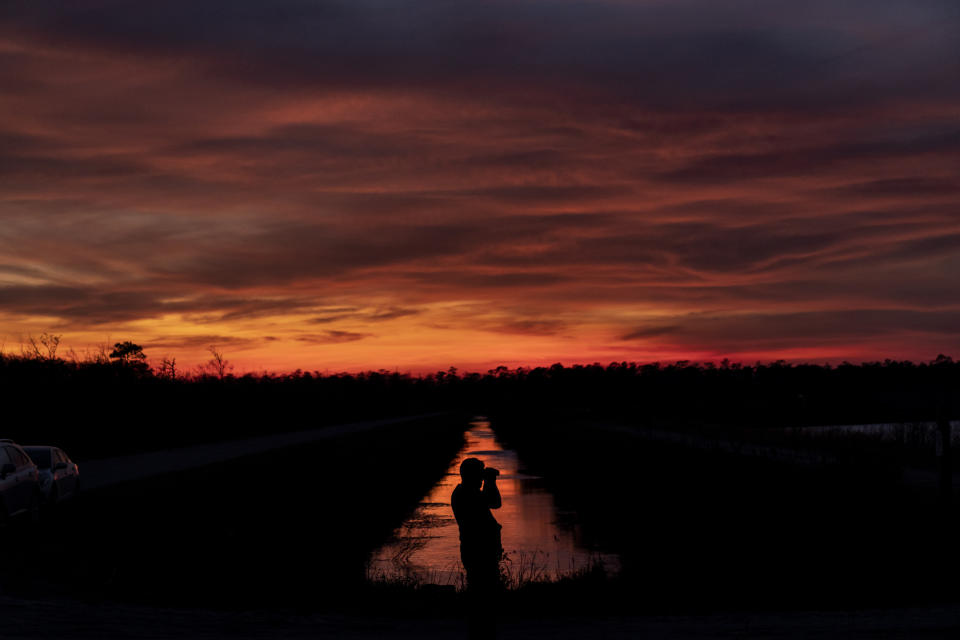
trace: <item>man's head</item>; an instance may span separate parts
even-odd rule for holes
[[[485,465],[481,460],[472,457],[464,459],[459,468],[463,486],[474,488],[480,488],[483,482],[483,473]]]

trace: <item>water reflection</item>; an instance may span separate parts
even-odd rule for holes
[[[459,466],[464,458],[475,457],[502,471],[497,483],[503,498],[503,507],[493,513],[502,526],[502,542],[507,559],[504,565],[512,583],[533,579],[554,579],[601,562],[608,572],[616,571],[619,564],[615,556],[591,551],[577,545],[576,524],[570,524],[570,514],[564,514],[565,527],[558,527],[558,514],[552,497],[543,487],[539,478],[522,472],[515,452],[501,447],[486,419],[476,419],[466,434],[466,444],[456,457],[443,478],[424,499],[417,510],[394,534],[394,540],[372,554],[367,575],[372,578],[409,579],[422,583],[462,586],[458,530],[450,505],[450,495],[459,482]]]

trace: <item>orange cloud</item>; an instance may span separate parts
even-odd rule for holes
[[[880,14],[867,3],[813,3],[790,21],[782,11],[728,12],[715,22],[688,19],[717,13],[716,3],[594,3],[485,3],[455,18],[433,1],[389,20],[359,0],[329,12],[297,4],[290,20],[241,2],[209,15],[179,1],[136,11],[109,1],[86,13],[65,4],[52,11],[27,3],[0,20],[0,333],[14,350],[21,336],[53,330],[80,351],[106,339],[135,339],[153,356],[175,355],[189,363],[203,362],[208,344],[220,344],[241,368],[413,369],[675,358],[928,358],[960,348],[955,329],[960,299],[960,185],[956,173],[960,142],[956,126],[955,49],[942,4],[926,2]],[[903,22],[926,34],[891,51],[882,44]]]

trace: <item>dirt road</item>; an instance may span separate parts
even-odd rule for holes
[[[244,456],[345,435],[404,424],[415,420],[441,415],[441,412],[406,417],[383,419],[329,426],[308,430],[267,435],[232,441],[218,442],[103,459],[79,461],[84,492],[95,489],[167,473],[183,471]]]

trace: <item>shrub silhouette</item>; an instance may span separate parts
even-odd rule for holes
[[[960,363],[945,356],[923,363],[891,360],[858,364],[820,365],[778,362],[749,365],[725,362],[719,364],[614,362],[567,366],[496,368],[482,374],[446,369],[433,374],[415,375],[383,370],[358,373],[324,373],[316,371],[230,375],[225,371],[174,372],[159,363],[155,372],[148,367],[142,346],[127,340],[83,360],[0,354],[0,388],[19,402],[9,404],[4,437],[37,442],[52,442],[73,452],[106,455],[105,447],[116,450],[224,439],[374,418],[453,410],[494,417],[508,415],[639,422],[662,427],[723,425],[761,428],[783,426],[929,421],[942,417],[957,418],[960,407]],[[98,408],[113,407],[108,414]]]

